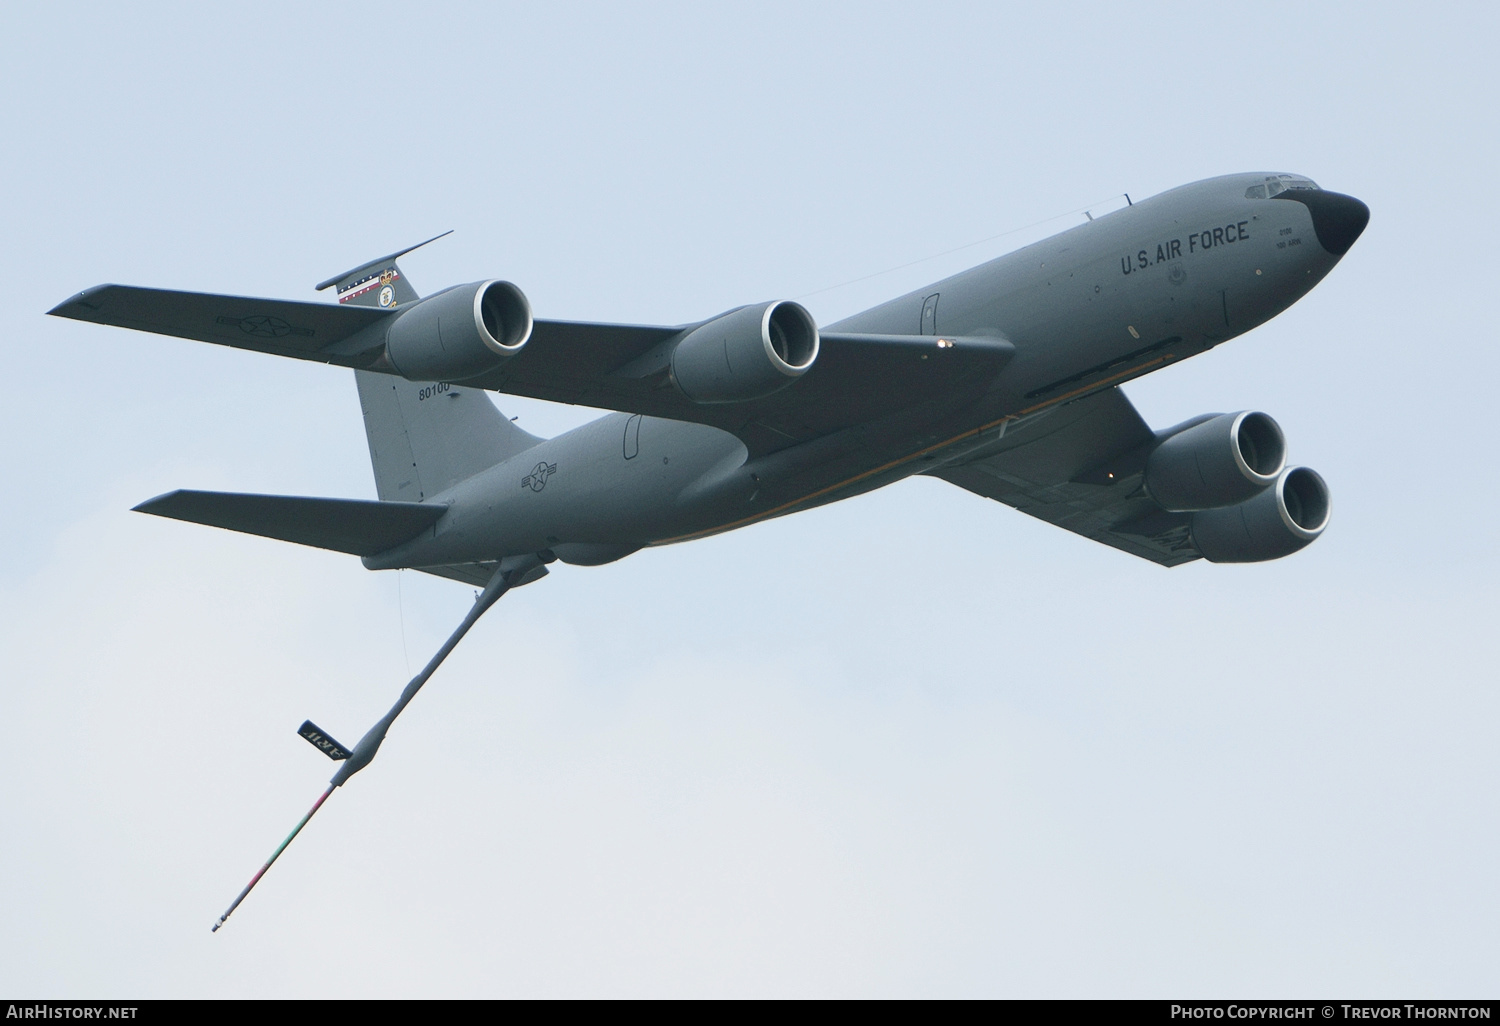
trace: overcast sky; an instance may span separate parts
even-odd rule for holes
[[[1500,984],[1496,480],[1496,13],[1480,4],[994,5],[443,5],[41,5],[14,6],[0,35],[0,337],[6,359],[0,583],[0,994],[38,996],[984,995],[993,996],[1476,996]],[[909,481],[852,501],[595,569],[562,567],[490,612],[401,720],[374,766],[336,794],[221,933],[208,927],[324,787],[332,766],[295,735],[305,717],[352,743],[463,616],[472,590],[415,574],[367,573],[356,559],[129,513],[135,502],[178,487],[374,498],[355,390],[348,371],[44,317],[51,305],[102,281],[311,300],[313,282],[451,227],[456,234],[402,261],[418,290],[501,276],[524,288],[540,317],[681,323],[750,301],[798,297],[825,323],[1075,223],[1080,213],[1224,172],[1299,172],[1370,205],[1371,226],[1331,277],[1290,310],[1245,337],[1126,388],[1153,425],[1215,410],[1264,409],[1284,425],[1292,459],[1324,474],[1335,496],[1331,528],[1307,551],[1267,565],[1158,568],[934,480]],[[593,413],[498,397],[534,433],[556,433]]]

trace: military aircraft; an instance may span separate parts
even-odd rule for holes
[[[644,547],[688,541],[857,495],[919,473],[935,477],[1167,568],[1194,560],[1249,562],[1285,557],[1316,539],[1329,521],[1330,492],[1317,472],[1287,466],[1285,437],[1273,418],[1256,411],[1203,415],[1158,432],[1145,425],[1119,384],[1205,351],[1264,322],[1310,291],[1348,251],[1369,222],[1366,204],[1297,175],[1254,173],[1213,178],[1170,190],[823,328],[795,301],[761,302],[685,325],[649,326],[536,319],[524,292],[507,281],[484,280],[419,297],[396,262],[414,246],[328,279],[336,305],[104,285],[85,290],[49,313],[354,369],[379,501],[178,490],[143,502],[142,512],[358,555],[369,569],[410,568],[482,587],[469,614],[386,715],[350,748],[308,722],[298,732],[341,765],[323,795],[212,928],[217,930],[330,794],[372,760],[392,723],[471,626],[506,590],[538,580],[553,561],[589,566],[618,560]],[[484,394],[492,391],[618,411],[554,438],[534,437],[506,418]]]

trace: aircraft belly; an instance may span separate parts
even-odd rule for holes
[[[626,414],[612,414],[534,447],[431,500],[449,503],[449,511],[431,534],[380,557],[380,564],[426,566],[482,561],[564,545],[603,545],[631,549],[703,519],[702,503],[683,503],[679,498],[723,463],[743,464],[745,448],[734,436],[707,426],[643,417],[634,424]]]

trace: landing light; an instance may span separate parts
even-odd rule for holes
[[[952,348],[956,343],[950,339],[939,338],[936,343],[939,348]]]

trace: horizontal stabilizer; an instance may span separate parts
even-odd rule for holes
[[[371,361],[353,355],[324,353],[323,349],[345,340],[389,316],[387,311],[376,308],[186,292],[107,284],[88,289],[48,311],[50,315],[202,341],[272,354],[360,368]],[[373,339],[370,348],[378,348],[381,340]]]
[[[341,745],[325,733],[308,719],[299,729],[298,733],[316,748],[335,761],[341,761],[349,758],[352,750]]]
[[[361,556],[378,554],[412,538],[436,522],[448,508],[442,504],[432,504],[177,490],[139,504],[135,511]]]
[[[451,229],[429,239],[393,253],[367,262],[317,284],[314,289],[321,291],[333,286],[342,284],[368,271],[381,269],[391,264],[400,257],[453,233]]]

